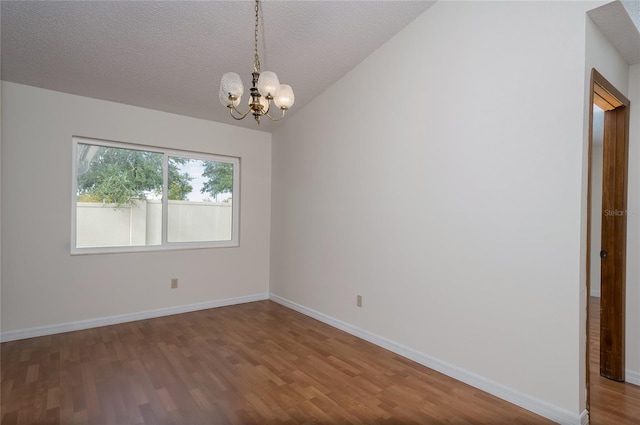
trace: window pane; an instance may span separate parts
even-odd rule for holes
[[[72,205],[73,217],[71,254],[80,254],[238,246],[239,209],[239,192],[238,187],[240,158],[223,157],[211,154],[187,152],[115,142],[74,138],[74,193]],[[232,203],[233,194],[238,198]]]
[[[163,153],[77,143],[76,162],[77,189],[76,216],[76,247],[108,247],[158,245],[162,243],[162,205],[161,201],[163,180],[162,175]]]
[[[168,242],[185,242],[232,241],[232,218],[233,164],[228,162],[185,158],[169,156],[168,197]]]

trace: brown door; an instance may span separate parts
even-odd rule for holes
[[[605,111],[603,154],[601,262],[600,374],[607,378],[619,381],[625,380],[625,296],[627,208],[628,135],[629,121],[629,101],[599,74],[594,69],[593,80],[594,103]]]

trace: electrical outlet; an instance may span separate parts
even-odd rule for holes
[[[173,289],[178,288],[178,279],[176,278],[172,278],[171,281],[171,288]]]
[[[357,307],[362,307],[362,297],[361,295],[357,295]]]

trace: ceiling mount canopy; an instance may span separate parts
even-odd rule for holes
[[[242,120],[251,113],[258,124],[263,115],[274,121],[282,120],[286,112],[293,104],[295,99],[291,86],[284,84],[280,84],[277,75],[269,70],[261,73],[258,47],[260,0],[255,0],[254,54],[254,69],[252,75],[252,83],[247,111],[243,113],[237,109],[244,91],[244,86],[239,75],[234,72],[227,72],[222,77],[220,86],[219,97],[222,104],[228,108],[231,116],[237,120]],[[270,115],[272,104],[282,112],[278,118]]]

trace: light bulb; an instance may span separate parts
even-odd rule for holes
[[[269,96],[274,97],[277,90],[280,84],[277,75],[273,72],[269,71],[265,71],[260,73],[257,87],[260,94],[264,97]]]
[[[220,100],[224,106],[231,104],[232,102],[229,98],[229,94],[230,95],[237,98],[233,103],[236,107],[244,91],[244,87],[242,81],[240,77],[237,73],[232,72],[228,72],[223,75],[221,80],[219,96]]]
[[[274,102],[279,109],[285,110],[290,108],[294,103],[295,99],[294,94],[292,89],[290,85],[283,84],[278,87],[274,96]]]
[[[240,102],[240,97],[238,97],[233,101],[229,99],[228,93],[223,92],[221,87],[219,91],[219,99],[221,103],[225,106],[227,106],[233,104],[234,108],[238,106]]]

